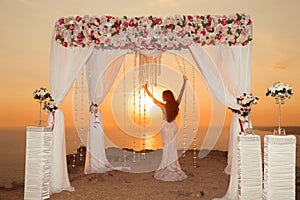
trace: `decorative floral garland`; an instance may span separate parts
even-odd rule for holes
[[[291,88],[288,83],[287,85],[286,83],[286,85],[281,82],[277,82],[272,85],[272,86],[267,89],[266,96],[270,96],[269,95],[273,97],[286,98],[291,98],[291,97],[293,94],[292,86]]]
[[[41,88],[34,90],[33,95],[34,99],[38,99],[39,101],[43,101],[48,98],[51,98],[51,95],[49,91],[45,88],[41,87]]]
[[[149,16],[134,17],[130,18],[125,16],[120,18],[111,16],[92,17],[88,16],[72,16],[64,18],[60,18],[55,24],[55,40],[65,47],[83,47],[92,46],[105,48],[158,49],[164,50],[167,49],[174,49],[189,46],[195,42],[201,45],[246,45],[252,40],[251,36],[252,23],[250,17],[244,14],[236,14],[228,16],[222,16],[204,15],[205,16],[178,15],[164,18]]]

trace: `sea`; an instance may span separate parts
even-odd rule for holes
[[[25,170],[26,140],[26,127],[21,127],[19,128],[0,128],[0,158],[1,162],[0,169],[0,187],[10,188],[14,183],[20,184],[24,183]],[[68,127],[66,130],[66,150],[67,154],[73,154],[83,143],[79,136],[75,127]],[[203,142],[205,139],[205,133],[208,129],[199,127],[196,136],[191,139],[188,137],[192,134],[187,133],[181,136],[180,140],[185,140],[190,147],[199,150],[203,149]],[[122,136],[116,130],[108,129],[106,133],[111,141],[116,141],[117,146],[121,148],[126,148],[139,149],[137,141],[122,139]],[[221,133],[214,138],[215,142],[211,148],[211,150],[227,151],[229,142],[229,127],[223,127]],[[297,139],[296,154],[296,166],[300,168],[300,127],[284,127],[287,135],[295,135]],[[274,127],[254,127],[254,133],[261,136],[262,144],[264,135],[272,134]],[[156,135],[148,140],[147,149],[158,149],[161,147],[161,143],[159,135]],[[110,144],[105,147],[109,147]]]

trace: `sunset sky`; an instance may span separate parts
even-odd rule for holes
[[[299,41],[300,29],[299,24],[300,10],[300,0],[251,0],[247,1],[225,0],[221,1],[217,0],[153,0],[149,1],[137,0],[120,1],[116,0],[105,1],[101,0],[87,0],[83,1],[73,0],[0,0],[0,17],[1,21],[0,32],[0,65],[1,69],[0,78],[1,101],[0,106],[0,127],[24,127],[32,125],[38,119],[39,107],[32,95],[33,90],[42,86],[50,89],[49,82],[49,59],[51,39],[54,24],[58,18],[74,15],[92,15],[100,16],[105,15],[124,16],[146,16],[150,15],[163,17],[177,14],[204,15],[208,14],[217,15],[227,15],[235,13],[242,13],[249,14],[253,22],[252,75],[252,93],[261,99],[253,109],[253,114],[252,118],[254,126],[277,126],[277,108],[272,97],[265,97],[266,89],[275,82],[280,81],[290,84],[293,88],[295,94],[282,106],[282,126],[300,126],[300,82],[299,78],[300,72],[300,56]],[[66,100],[60,107],[65,111],[66,125],[73,126],[73,119],[71,106],[72,102],[72,92],[70,92]],[[205,98],[197,93],[198,97]]]

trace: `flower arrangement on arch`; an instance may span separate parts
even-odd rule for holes
[[[58,109],[58,107],[57,107],[55,102],[51,97],[50,99],[44,102],[44,104],[43,111],[44,109],[46,113],[51,113]]]
[[[252,22],[249,16],[237,13],[229,16],[203,15],[177,15],[165,18],[150,16],[131,17],[123,16],[125,17],[104,16],[98,17],[82,16],[73,16],[60,18],[55,24],[55,40],[64,47],[82,47],[95,46],[105,48],[129,48],[134,49],[138,48],[145,49],[169,49],[187,47],[195,42],[202,45],[246,45],[252,40],[251,36]]]
[[[290,97],[294,94],[293,93],[292,87],[287,84],[286,85],[281,82],[277,82],[272,85],[272,86],[267,89],[266,96],[270,96],[280,98],[284,98],[282,99],[288,98],[292,98]]]
[[[36,99],[40,101],[43,101],[47,99],[47,98],[51,98],[51,94],[50,93],[46,88],[42,87],[41,88],[34,90],[33,95],[34,99]]]

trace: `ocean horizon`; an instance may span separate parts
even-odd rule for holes
[[[1,178],[0,182],[0,186],[5,187],[11,187],[12,182],[19,183],[23,183],[24,181],[25,170],[26,140],[26,127],[19,127],[17,128],[0,128],[0,134],[1,138],[0,143],[0,157],[2,165],[0,167],[0,174]],[[71,154],[77,151],[77,149],[82,143],[78,135],[75,127],[66,127],[66,153]],[[118,132],[107,129],[106,133],[111,143],[106,145],[106,148],[111,147],[134,149],[133,141],[124,141],[120,140],[121,136],[118,136]],[[217,135],[216,143],[214,145],[211,150],[227,151],[229,140],[229,127],[224,127],[221,134]],[[300,167],[299,149],[300,145],[300,126],[286,126],[288,127],[283,127],[288,135],[295,135],[297,139],[296,162],[297,167]],[[271,134],[275,127],[269,126],[260,126],[258,127],[254,127],[254,133],[261,136],[261,143],[263,143],[263,135]],[[203,148],[202,143],[205,137],[205,132],[206,128],[200,127],[199,126],[196,138],[197,138],[196,146],[197,150],[205,149],[207,148]],[[156,146],[152,144],[153,140],[150,140],[150,144],[147,149],[155,150],[160,148],[161,144],[160,142],[155,142]],[[190,142],[191,150],[194,144]],[[155,136],[159,139],[159,134]],[[136,146],[138,142],[135,141]]]

